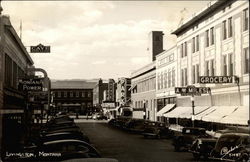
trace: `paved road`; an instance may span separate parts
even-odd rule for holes
[[[81,127],[82,131],[86,133],[90,139],[92,144],[98,149],[103,157],[110,158],[114,158],[119,160],[119,162],[176,162],[189,161],[193,161],[191,154],[186,152],[174,152],[171,144],[171,140],[163,139],[146,139],[141,135],[129,133],[110,126],[106,123],[94,122],[88,122],[76,123]]]

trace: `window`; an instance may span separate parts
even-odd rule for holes
[[[83,92],[85,91],[81,92],[81,97],[85,97],[85,92]]]
[[[210,30],[210,31],[211,45],[215,44],[214,43],[214,28],[213,26]]]
[[[12,78],[13,80],[12,71],[12,60],[6,53],[5,55],[5,85],[9,87],[13,86],[12,85]]]
[[[79,92],[77,90],[76,95],[76,97],[79,97]]]
[[[229,59],[228,57],[229,61],[229,76],[230,76],[234,75],[233,70],[234,66],[233,68],[234,64],[233,66],[233,54],[232,53],[228,55]]]
[[[184,69],[182,69],[181,72],[181,86],[184,86]]]
[[[209,47],[209,30],[207,30],[206,33],[206,47]]]
[[[248,8],[244,10],[243,11],[243,31],[244,31],[248,30],[249,26],[249,13],[247,12],[249,12]]]
[[[232,18],[231,16],[228,20],[228,37],[232,37]]]
[[[192,80],[193,85],[195,82],[195,77],[196,79],[195,74],[196,76],[195,69],[195,65],[193,65],[192,68],[192,75],[193,73]]]
[[[185,73],[184,77],[185,83],[184,83],[186,87],[187,83],[187,68],[184,69],[184,75]]]
[[[183,44],[181,44],[181,49],[180,50],[181,54],[181,58],[185,57],[183,55]]]
[[[185,47],[185,51],[184,56],[187,56],[187,42],[184,43]]]
[[[199,51],[199,35],[197,35],[196,38],[196,51]]]
[[[167,71],[165,71],[164,74],[165,78],[164,87],[167,88]]]
[[[223,21],[223,39],[224,41],[227,37],[227,32],[226,21]]]
[[[197,63],[196,68],[196,81],[198,84],[199,80],[199,75],[200,77],[199,70],[199,65]]]
[[[70,97],[73,97],[73,92],[70,92]]]
[[[227,76],[227,56],[225,54],[223,57],[223,75],[226,76]]]
[[[209,76],[210,72],[209,74],[209,61],[206,61],[206,76]]]
[[[195,53],[195,37],[193,37],[192,40],[192,52]]]
[[[214,60],[213,58],[211,61],[210,59],[211,65],[211,76],[214,76],[215,73]]]
[[[61,92],[58,92],[57,95],[59,99],[61,96]]]
[[[245,74],[249,73],[249,47],[245,48],[244,49],[244,72]]]
[[[88,92],[88,96],[90,99],[91,95],[91,92]]]
[[[171,87],[171,71],[168,71],[168,87]]]
[[[67,97],[67,92],[65,90],[64,95],[64,97]]]
[[[17,88],[17,78],[18,80],[17,76],[17,72],[18,68],[17,70],[17,65],[13,60],[13,86],[16,90]]]
[[[172,74],[172,86],[175,87],[175,69],[173,67]]]

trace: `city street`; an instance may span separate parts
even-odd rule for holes
[[[117,129],[110,126],[104,121],[103,122],[91,120],[85,121],[77,124],[81,129],[90,139],[91,143],[98,149],[103,157],[110,158],[114,158],[119,160],[119,162],[159,162],[172,161],[170,162],[179,161],[193,161],[192,154],[185,152],[174,152],[173,146],[171,144],[172,140],[162,139],[145,139],[142,135],[134,134]]]

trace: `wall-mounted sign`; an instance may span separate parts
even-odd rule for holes
[[[103,108],[114,108],[115,107],[115,103],[111,102],[105,102],[107,103],[103,103],[101,104]]]
[[[199,83],[204,84],[216,84],[229,83],[233,83],[233,81],[238,77],[232,76],[200,76],[199,79]]]
[[[30,48],[30,52],[33,53],[50,53],[50,46],[45,46],[41,44],[40,44],[36,46],[31,46]]]
[[[185,87],[175,87],[175,93],[177,94],[181,94],[183,96],[194,95],[196,95],[201,96],[199,95],[204,94],[209,93],[210,89],[209,87],[198,87],[192,86],[189,86]]]
[[[18,86],[20,90],[27,91],[42,91],[43,87],[42,79],[19,79],[19,86]]]

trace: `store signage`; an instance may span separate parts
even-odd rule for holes
[[[204,84],[216,84],[229,83],[233,83],[233,79],[234,81],[236,77],[234,76],[200,76],[199,79],[199,83]]]
[[[41,44],[40,44],[36,46],[31,46],[30,48],[30,52],[33,53],[50,53],[50,46],[45,46]]]
[[[192,86],[189,86],[185,87],[175,87],[175,93],[177,94],[181,94],[183,96],[193,95],[197,95],[200,96],[201,94],[205,94],[210,92],[210,88],[208,87],[198,87]]]
[[[114,108],[115,107],[115,103],[111,102],[113,103],[102,103],[102,107],[107,108]]]
[[[43,86],[42,81],[42,79],[19,79],[19,89],[25,91],[42,91]]]

